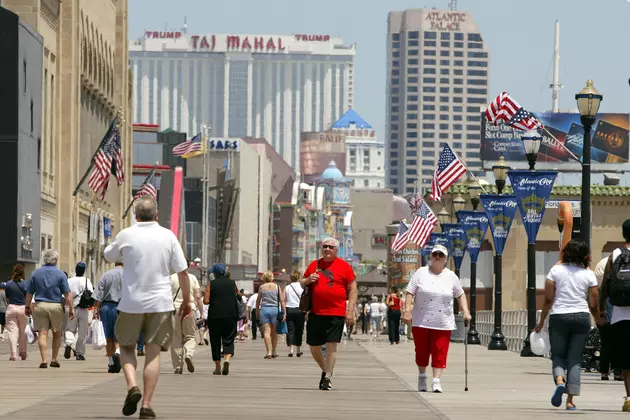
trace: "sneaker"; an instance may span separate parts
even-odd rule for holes
[[[189,372],[192,373],[195,371],[195,368],[191,357],[186,357],[185,360],[186,365]]]
[[[84,356],[80,354],[77,354],[76,359],[78,361],[84,361],[86,360]]]
[[[442,390],[441,383],[440,379],[433,379],[432,384],[432,391],[435,393],[442,393]]]
[[[118,353],[114,353],[113,357],[112,355],[113,362],[112,369],[112,373],[119,373],[121,370],[121,365],[120,356]]]
[[[72,351],[72,350],[71,346],[65,346],[64,354],[64,358],[66,359],[70,359]]]
[[[146,408],[144,407],[140,409],[139,418],[140,419],[156,419],[156,415],[152,408]]]
[[[418,377],[418,391],[421,392],[427,392],[427,375],[425,374],[419,374]]]
[[[626,398],[623,405],[622,410],[624,412],[630,412],[630,398],[626,397]]]
[[[321,388],[321,390],[331,390],[332,388],[331,378],[324,377]]]
[[[321,391],[325,377],[325,372],[322,372],[319,384],[319,388]]]

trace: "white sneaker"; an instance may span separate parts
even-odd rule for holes
[[[434,393],[442,393],[442,390],[441,383],[440,379],[433,379],[432,384],[432,389]]]
[[[421,392],[427,392],[427,376],[425,373],[424,375],[420,374],[418,376],[418,391]]]

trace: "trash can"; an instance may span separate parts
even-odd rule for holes
[[[465,338],[466,333],[464,324],[463,313],[459,313],[455,315],[455,321],[456,329],[452,331],[450,342],[463,343]]]

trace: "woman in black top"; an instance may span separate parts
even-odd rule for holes
[[[230,361],[234,353],[234,340],[236,336],[238,315],[237,302],[238,294],[235,282],[229,278],[226,272],[226,268],[224,264],[215,264],[211,271],[214,275],[215,279],[208,284],[204,298],[204,304],[208,304],[207,325],[208,326],[212,357],[216,367],[213,374],[218,375],[228,375]],[[221,371],[221,347],[225,358],[225,362]]]

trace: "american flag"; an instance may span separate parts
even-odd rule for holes
[[[151,172],[150,172],[142,185],[133,198],[135,202],[135,200],[143,196],[147,195],[151,197],[155,200],[157,200],[157,190],[155,172],[155,168],[153,168]]]
[[[121,185],[125,179],[121,148],[120,133],[118,127],[118,117],[112,123],[97,153],[94,158],[94,166],[90,175],[88,182],[89,187],[96,193],[101,192],[101,200],[105,197],[109,184],[110,175],[114,174],[117,179],[118,185]]]
[[[517,129],[525,131],[543,127],[542,123],[531,113],[522,107],[505,91],[496,97],[494,101],[490,103],[485,113],[488,120],[496,126],[499,121],[503,121],[507,124]]]
[[[394,239],[391,244],[391,249],[395,252],[399,252],[408,244],[409,240],[409,235],[407,235],[409,228],[404,221],[400,221],[397,233]]]
[[[407,234],[409,241],[416,243],[420,249],[423,247],[433,231],[438,222],[438,219],[424,201],[422,201],[417,212],[415,217]]]
[[[202,137],[201,133],[199,133],[191,139],[179,144],[173,148],[172,152],[174,156],[193,157],[191,156],[184,156],[193,153],[197,154],[201,153],[202,149]]]
[[[414,214],[416,213],[422,200],[422,197],[420,193],[417,193],[408,198],[409,206],[410,204],[411,213]]]
[[[432,191],[429,198],[435,201],[440,201],[443,193],[445,191],[457,181],[467,171],[466,167],[447,143],[440,154],[432,182]]]

